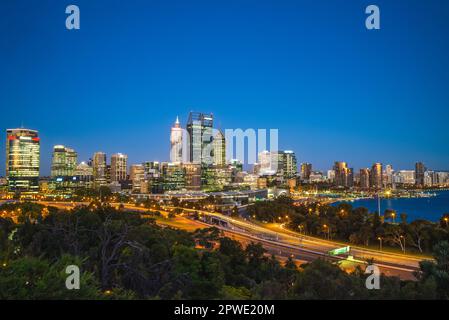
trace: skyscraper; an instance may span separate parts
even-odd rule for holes
[[[327,171],[327,180],[330,182],[334,182],[335,178],[335,170],[331,169]]]
[[[354,182],[353,172],[353,168],[348,168],[346,162],[344,162],[336,161],[333,169],[335,173],[334,181],[336,186],[345,187],[352,187]]]
[[[189,164],[184,164],[183,167],[185,174],[185,185],[186,189],[191,190],[200,190],[201,188],[201,183],[202,169],[200,164],[188,163]]]
[[[417,162],[415,165],[415,184],[418,186],[424,186],[424,174],[426,170],[425,165],[421,162]]]
[[[127,178],[127,155],[120,153],[118,153],[111,156],[111,182],[121,182],[126,180]]]
[[[145,172],[144,165],[142,164],[135,164],[130,166],[130,179],[132,182],[132,188],[133,192],[138,193],[142,192],[141,191],[141,187],[142,183],[144,180],[145,176]]]
[[[370,176],[370,187],[375,190],[381,190],[383,186],[383,172],[382,168],[383,168],[381,163],[374,163],[371,169]]]
[[[360,169],[360,188],[366,190],[368,190],[370,187],[370,169],[368,168],[362,168],[364,169]]]
[[[302,180],[308,180],[310,179],[310,175],[312,171],[312,164],[310,163],[301,163],[301,167],[300,174]]]
[[[176,190],[180,190],[185,188],[186,181],[186,176],[183,164],[177,163],[164,163],[162,167],[162,171],[163,183],[162,187],[163,191]],[[188,166],[190,164],[185,164]]]
[[[198,112],[190,112],[188,121],[187,126],[187,130],[189,142],[189,161],[192,163],[202,164],[204,163],[208,164],[212,164],[213,161],[212,156],[212,146],[211,144],[213,140],[212,132],[213,124],[213,114],[206,114]],[[210,153],[205,150],[211,151]]]
[[[384,183],[386,185],[392,185],[393,183],[393,177],[394,171],[392,165],[389,165],[389,164],[385,166]]]
[[[77,165],[76,169],[74,170],[73,174],[80,186],[83,186],[87,188],[91,188],[93,183],[93,168],[85,162],[81,162],[81,163]]]
[[[259,172],[260,175],[271,175],[276,173],[272,171],[271,163],[272,159],[271,154],[269,151],[265,150],[263,151],[262,151],[258,154]]]
[[[51,177],[64,177],[73,176],[75,170],[77,166],[77,153],[72,149],[66,147],[62,145],[56,145],[53,149],[52,161],[51,168]]]
[[[99,187],[104,186],[107,184],[106,161],[106,154],[102,152],[98,152],[94,154],[92,162],[93,172],[94,181],[95,187]]]
[[[10,192],[39,192],[39,186],[40,152],[40,140],[38,136],[38,131],[21,128],[19,129],[7,129],[6,154],[6,175],[8,182],[8,187]]]
[[[218,130],[217,131],[212,142],[213,144],[213,164],[217,166],[224,166],[226,163],[226,147],[225,138],[222,132]]]
[[[393,178],[395,183],[402,184],[411,185],[415,184],[415,171],[413,170],[398,170],[400,171],[396,172]]]
[[[286,151],[281,151],[279,152],[282,158],[282,172],[283,178],[285,181],[289,179],[296,178],[297,174],[297,163],[296,156],[294,152],[290,150],[284,150]]]
[[[182,148],[183,140],[182,142],[183,131],[180,125],[179,118],[177,117],[174,125],[171,129],[170,140],[170,161],[173,162],[178,163],[183,161],[182,154]]]

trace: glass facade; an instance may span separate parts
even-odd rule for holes
[[[106,154],[102,152],[98,152],[94,154],[92,164],[93,170],[94,184],[96,188],[107,185],[107,177],[106,158]]]
[[[189,119],[187,124],[187,128],[189,143],[189,160],[191,163],[202,164],[200,163],[212,164],[213,160],[211,156],[212,152],[211,146],[209,146],[212,142],[213,138],[212,134],[213,134],[213,114],[205,114],[197,112],[191,112],[189,115]],[[211,153],[207,155],[205,151],[210,149]]]
[[[121,182],[127,180],[127,159],[128,159],[127,155],[120,153],[111,156],[111,181],[114,182]]]
[[[75,170],[77,166],[77,153],[72,149],[66,147],[62,145],[58,145],[54,147],[52,159],[51,174],[52,178],[59,177],[64,177],[73,176]]]
[[[183,130],[180,125],[179,118],[177,117],[174,125],[171,129],[170,142],[170,158],[171,162],[182,162],[183,160],[182,150],[183,140],[182,142],[183,134]]]
[[[8,181],[8,188],[10,192],[28,192],[37,193],[39,189],[40,148],[40,140],[38,136],[38,131],[26,129],[20,128],[22,129],[7,129],[6,154],[6,174]]]
[[[214,138],[213,143],[213,153],[214,165],[219,166],[224,166],[226,163],[226,147],[225,138],[222,132],[217,130],[217,133]]]

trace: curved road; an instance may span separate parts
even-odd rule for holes
[[[291,256],[300,261],[305,262],[311,261],[320,257],[333,260],[342,260],[346,257],[332,257],[328,255],[328,251],[340,247],[348,245],[346,244],[307,236],[285,229],[282,225],[276,224],[271,224],[263,225],[244,220],[234,218],[218,213],[190,209],[180,208],[186,212],[197,212],[200,216],[201,222],[207,225],[213,225],[219,228],[229,236],[243,243],[256,242],[261,242],[264,247],[270,254],[274,254],[285,258]],[[373,259],[375,264],[387,275],[398,276],[404,279],[414,279],[413,273],[419,270],[419,263],[424,258],[416,256],[403,254],[399,254],[351,246],[351,250],[350,254],[356,260],[362,260]],[[69,209],[79,205],[85,205],[89,203],[53,202],[41,202],[39,203],[64,209]],[[131,211],[144,212],[155,209],[150,209],[127,204],[124,204],[125,209]],[[191,228],[194,223],[200,222],[181,217],[180,224]],[[162,211],[173,209],[175,207],[166,207]],[[118,203],[114,203],[110,205],[116,206],[121,205]]]

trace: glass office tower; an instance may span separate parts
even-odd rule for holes
[[[187,130],[189,142],[189,160],[191,163],[200,164],[204,163],[211,164],[213,163],[212,152],[211,144],[213,139],[212,135],[213,133],[212,129],[213,127],[213,114],[206,114],[198,112],[190,112],[188,121],[187,126]],[[210,153],[207,152],[209,149]]]
[[[54,179],[54,177],[66,177],[73,176],[75,170],[77,166],[77,153],[72,149],[66,147],[62,145],[56,145],[53,149],[52,163],[51,170],[51,175]]]
[[[39,131],[21,128],[19,129],[7,129],[6,154],[6,176],[8,180],[8,188],[10,192],[16,192],[37,193],[39,189],[40,149],[40,140],[38,136],[38,132]]]

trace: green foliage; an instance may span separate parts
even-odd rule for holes
[[[409,223],[405,213],[398,214],[393,210],[387,209],[382,217],[375,213],[371,213],[364,207],[353,208],[349,203],[341,203],[336,206],[318,203],[312,203],[295,206],[290,198],[280,197],[271,201],[257,202],[248,208],[249,214],[258,220],[262,221],[284,223],[292,230],[314,236],[344,241],[359,245],[369,246],[378,243],[378,238],[382,237],[384,246],[396,247],[401,250],[414,251],[421,253],[430,252],[436,243],[449,239],[449,215],[444,215],[439,223],[422,220],[416,220]]]
[[[360,298],[361,294],[360,291],[363,287],[359,278],[353,277],[341,271],[339,267],[329,263],[320,259],[318,259],[303,267],[304,271],[300,273],[295,283],[292,291],[295,298],[300,299],[355,299]]]
[[[92,273],[83,272],[83,264],[81,260],[71,256],[65,255],[60,257],[56,262],[52,264],[47,260],[34,257],[24,257],[13,261],[5,267],[0,268],[0,299],[28,299],[32,300],[39,299],[101,299],[98,283]],[[67,275],[65,272],[67,265],[75,265],[79,266],[81,271],[80,278],[80,290],[68,290],[65,285]]]
[[[417,273],[418,281],[402,281],[396,278],[381,277],[381,290],[366,290],[365,285],[366,276],[360,269],[349,275],[330,262],[318,260],[298,268],[291,257],[282,266],[274,256],[269,255],[260,243],[250,243],[245,247],[239,242],[223,236],[217,228],[200,229],[192,233],[170,228],[160,228],[152,219],[97,203],[70,211],[60,211],[30,204],[17,204],[7,208],[21,213],[21,218],[15,222],[10,219],[0,219],[0,299],[436,299],[447,299],[449,295],[449,244],[443,241],[435,247],[435,262],[427,261],[421,263],[421,271]],[[410,243],[419,241],[424,248],[442,235],[433,233],[432,225],[417,221],[410,224],[384,224],[377,216],[368,214],[366,210],[354,209],[345,204],[334,209],[329,207],[293,208],[289,199],[280,198],[277,206],[287,206],[294,211],[290,223],[300,223],[310,232],[319,232],[322,221],[335,228],[335,235],[355,236],[356,241],[363,241],[377,235],[406,234]],[[72,264],[81,267],[81,290],[68,290],[65,286],[66,277],[65,268]],[[201,244],[205,249],[197,249],[194,244]],[[211,242],[219,246],[210,246]]]

